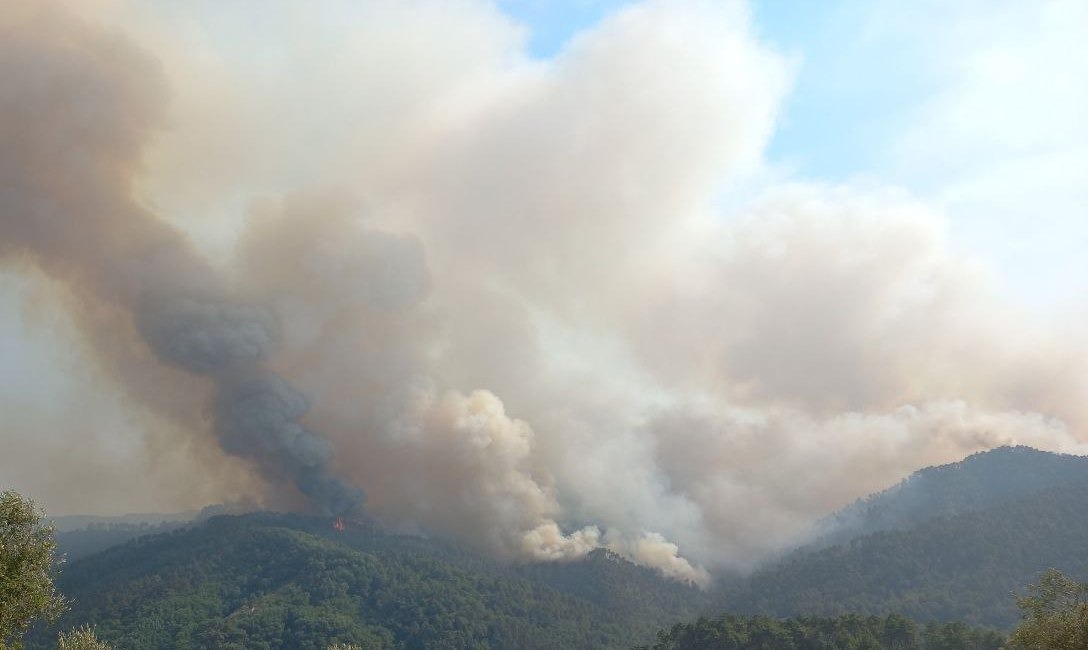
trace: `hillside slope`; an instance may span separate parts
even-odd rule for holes
[[[59,588],[75,601],[73,610],[57,627],[90,622],[118,648],[323,648],[331,641],[365,643],[374,648],[619,648],[649,641],[655,629],[707,613],[729,612],[782,616],[898,613],[924,621],[960,621],[1009,630],[1018,616],[1011,593],[1036,580],[1041,571],[1053,566],[1082,581],[1088,572],[1088,459],[1013,448],[978,454],[959,463],[920,471],[897,487],[855,504],[848,519],[863,523],[846,543],[804,548],[742,580],[721,580],[721,590],[710,596],[663,578],[601,550],[576,563],[506,566],[450,544],[427,538],[389,534],[369,521],[348,521],[346,531],[335,531],[327,518],[264,514],[215,517],[204,523],[132,541],[66,565]],[[40,632],[37,647],[48,647],[53,630]]]
[[[702,618],[694,622],[679,624],[658,633],[657,642],[651,646],[640,646],[634,650],[813,650],[1001,650],[1005,640],[1003,635],[994,631],[972,628],[962,623],[931,623],[921,626],[901,616],[889,615],[885,617],[851,615],[834,618],[805,617],[781,620],[763,616],[743,617],[724,615],[714,619]]]
[[[143,536],[169,532],[190,524],[178,521],[154,524],[106,523],[93,523],[81,528],[56,532],[57,552],[69,562],[94,554]]]
[[[548,585],[547,569],[535,569],[536,577],[525,575],[526,569],[506,567],[448,545],[420,538],[390,535],[366,522],[351,522],[344,534],[332,530],[328,519],[258,514],[239,517],[217,517],[200,526],[142,538],[74,562],[65,568],[59,586],[73,601],[72,610],[51,630],[39,630],[29,647],[49,647],[56,630],[87,622],[117,648],[324,648],[333,641],[359,643],[368,648],[621,648],[650,638],[655,628],[698,614],[705,598],[695,590],[662,580],[646,570],[598,553],[582,563],[588,574],[598,573],[628,586],[607,592],[628,594],[621,602],[601,602]]]
[[[1077,479],[980,510],[943,517],[933,517],[903,530],[886,530],[858,537],[845,544],[797,551],[780,562],[755,573],[749,580],[728,590],[721,607],[728,611],[759,612],[780,615],[835,615],[851,612],[880,614],[894,611],[921,620],[957,620],[1007,629],[1014,625],[1018,615],[1011,593],[1034,581],[1046,568],[1055,567],[1080,580],[1088,577],[1088,480]]]
[[[1088,457],[1046,452],[1023,446],[999,448],[974,454],[958,462],[921,469],[895,486],[857,501],[822,522],[825,537],[815,545],[823,546],[845,542],[854,537],[880,531],[906,529],[936,517],[948,517],[969,512],[975,512],[1068,484],[1088,482]]]

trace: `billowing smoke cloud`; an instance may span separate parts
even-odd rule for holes
[[[91,301],[108,313],[78,317],[98,358],[139,401],[228,453],[251,460],[271,504],[291,501],[280,486],[287,480],[330,512],[348,511],[359,497],[337,476],[367,491],[367,510],[394,528],[452,537],[512,560],[563,560],[603,547],[687,582],[706,584],[714,567],[746,568],[802,536],[816,518],[927,465],[1007,443],[1083,452],[1088,365],[1081,327],[1045,324],[1007,305],[985,269],[949,249],[942,215],[901,192],[875,186],[769,185],[752,201],[739,198],[763,174],[761,156],[789,81],[789,64],[755,38],[745,6],[738,2],[648,2],[627,7],[577,37],[553,60],[526,59],[522,31],[487,3],[389,2],[373,0],[300,16],[273,2],[258,39],[323,45],[286,51],[273,64],[219,38],[238,26],[219,2],[197,7],[208,30],[170,30],[179,17],[113,3],[97,13],[157,56],[174,99],[166,103],[154,63],[126,41],[54,14],[5,8],[3,116],[3,253],[25,255],[73,288],[76,315]],[[191,421],[194,402],[208,408],[212,422]],[[214,262],[202,262],[181,232],[191,236]],[[176,228],[150,216],[149,204]]]
[[[274,319],[264,310],[233,303],[209,267],[196,256],[182,235],[130,201],[129,187],[143,139],[149,134],[160,108],[161,83],[152,63],[120,38],[101,34],[41,5],[6,7],[0,14],[0,69],[9,82],[0,101],[3,184],[0,188],[1,229],[5,255],[29,255],[46,270],[94,298],[130,314],[143,340],[161,362],[210,379],[214,384],[213,430],[225,451],[256,461],[257,470],[269,480],[292,480],[299,490],[329,512],[349,512],[360,502],[362,493],[327,473],[332,445],[298,423],[309,407],[303,395],[263,366],[276,336]]]

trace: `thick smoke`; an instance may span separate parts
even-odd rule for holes
[[[487,3],[389,2],[374,0],[301,15],[271,1],[268,16],[293,19],[243,26],[218,3],[192,6],[202,20],[115,4],[80,11],[117,26],[161,61],[161,71],[130,42],[44,10],[4,8],[0,199],[4,256],[26,256],[71,288],[68,303],[96,358],[139,403],[228,453],[251,460],[269,504],[291,503],[279,487],[287,480],[331,513],[349,510],[359,497],[336,476],[366,490],[368,510],[394,528],[451,537],[514,560],[565,560],[603,547],[681,580],[704,585],[715,567],[747,568],[802,536],[814,520],[919,468],[1008,443],[1084,452],[1088,369],[1081,323],[1046,324],[1010,306],[985,268],[950,249],[945,216],[898,190],[875,186],[765,183],[761,157],[790,79],[790,64],[755,38],[745,5],[738,2],[646,2],[623,9],[576,37],[554,60],[529,60],[522,51],[523,31]],[[244,33],[261,43],[322,43],[266,59],[220,35]],[[192,419],[202,404],[211,422]]]
[[[161,362],[210,379],[214,385],[213,430],[225,451],[255,461],[259,473],[272,481],[290,480],[326,512],[350,512],[361,500],[361,493],[328,474],[332,445],[298,423],[309,407],[300,392],[263,366],[276,337],[274,319],[268,311],[234,303],[210,269],[193,251],[181,235],[130,200],[130,182],[143,142],[157,122],[162,85],[153,64],[119,37],[102,34],[42,5],[6,7],[0,14],[0,70],[8,81],[0,102],[2,113],[0,211],[5,255],[27,255],[50,273],[98,300],[130,314],[144,342]]]

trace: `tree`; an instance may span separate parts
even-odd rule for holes
[[[55,619],[65,608],[65,601],[57,592],[53,583],[55,552],[54,527],[42,524],[42,514],[31,501],[8,489],[0,494],[0,648],[21,648],[21,639],[35,619],[42,618],[49,620]]]
[[[1055,569],[1050,569],[1041,576],[1040,583],[1028,586],[1029,596],[1016,596],[1017,604],[1022,613],[1022,622],[1010,638],[1010,647],[1034,650],[1082,650],[1088,647],[1088,584],[1078,583]]]
[[[913,621],[899,614],[890,614],[884,619],[883,642],[888,649],[896,650],[913,648],[917,646],[918,631],[917,626]]]
[[[60,633],[58,640],[58,650],[111,650],[111,646],[108,643],[98,640],[92,628],[84,626],[65,633]]]

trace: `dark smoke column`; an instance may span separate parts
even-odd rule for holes
[[[265,309],[231,303],[214,294],[215,286],[171,286],[148,290],[138,302],[136,321],[142,336],[160,360],[215,381],[213,412],[215,433],[224,452],[256,460],[261,473],[270,480],[291,479],[298,489],[328,514],[343,515],[357,508],[364,497],[361,491],[328,474],[334,450],[326,440],[299,423],[310,407],[306,398],[295,387],[263,366],[263,361],[274,341],[275,323]]]
[[[364,494],[329,474],[332,446],[299,422],[310,406],[300,392],[265,365],[275,338],[275,323],[268,311],[236,301],[183,235],[136,204],[130,196],[143,144],[154,134],[162,113],[164,88],[155,64],[124,40],[69,18],[46,2],[0,3],[0,137],[0,258],[28,258],[83,300],[92,301],[126,315],[157,360],[213,382],[213,431],[224,451],[253,461],[261,476],[273,482],[290,481],[327,514],[346,514],[360,505]]]

